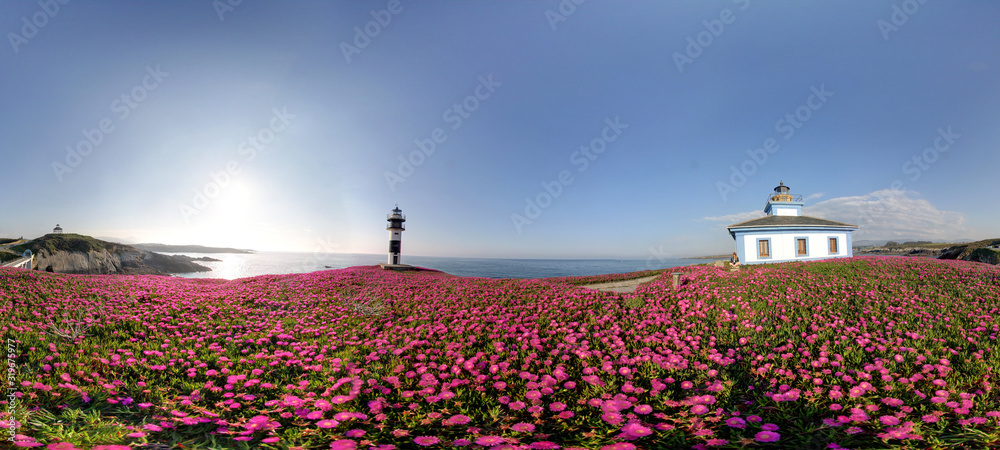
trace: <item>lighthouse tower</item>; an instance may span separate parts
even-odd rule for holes
[[[804,204],[801,196],[795,197],[789,193],[791,189],[787,186],[782,181],[778,186],[774,188],[774,194],[769,195],[764,210],[764,214],[775,216],[802,216],[801,209]]]
[[[395,265],[400,265],[401,241],[401,234],[405,227],[404,222],[406,221],[405,216],[401,214],[401,210],[396,206],[387,217],[387,230],[391,231],[389,245],[388,264]]]

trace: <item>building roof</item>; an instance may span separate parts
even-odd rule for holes
[[[770,215],[764,217],[750,220],[727,226],[729,229],[738,228],[773,227],[842,227],[859,228],[855,225],[806,216],[784,216]]]

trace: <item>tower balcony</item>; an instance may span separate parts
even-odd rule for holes
[[[803,202],[803,198],[801,195],[797,196],[793,196],[790,194],[772,194],[767,195],[766,202]]]

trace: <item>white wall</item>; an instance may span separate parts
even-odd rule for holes
[[[843,257],[850,256],[850,250],[846,232],[818,231],[806,232],[778,232],[754,234],[747,234],[743,236],[745,253],[744,263],[759,263],[817,259],[833,257]],[[771,239],[771,257],[767,259],[759,259],[757,251],[757,239]],[[797,246],[796,239],[804,237],[807,239],[807,255],[803,256],[796,255]],[[833,255],[829,253],[828,238],[838,238],[838,253]]]

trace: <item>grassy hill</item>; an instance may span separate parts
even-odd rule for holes
[[[96,239],[92,237],[73,233],[67,233],[63,234],[47,234],[37,239],[20,244],[11,247],[11,251],[22,252],[26,249],[30,249],[33,253],[38,254],[45,249],[50,255],[60,251],[77,252],[101,251],[106,250],[113,251],[120,247],[124,247],[122,244],[112,243]]]
[[[8,251],[0,250],[0,263],[2,263],[14,260],[20,258],[22,254],[10,252]]]

